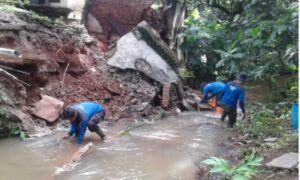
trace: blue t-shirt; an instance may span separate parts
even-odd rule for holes
[[[244,100],[245,94],[245,90],[242,85],[237,84],[233,82],[228,82],[225,87],[223,96],[221,100],[221,102],[222,102],[227,105],[235,109],[237,108],[237,101],[239,101],[239,104],[241,109],[243,113],[245,113]]]
[[[76,120],[71,123],[71,128],[69,132],[69,135],[73,135],[76,132],[77,128],[81,128],[80,129],[77,142],[79,144],[83,143],[82,142],[90,119],[94,114],[104,111],[103,107],[96,103],[92,102],[86,102],[82,103],[71,107],[78,111],[78,115],[76,119]]]
[[[224,92],[225,84],[222,82],[212,82],[214,83],[210,83],[205,86],[204,91],[203,89],[204,94],[201,100],[201,102],[205,102],[208,99],[209,99],[215,95],[217,95]],[[209,93],[212,95],[208,98],[207,98],[208,94]]]

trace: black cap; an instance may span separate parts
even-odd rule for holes
[[[237,79],[243,82],[245,82],[247,80],[248,76],[246,72],[241,72],[237,77]]]
[[[74,117],[74,116],[76,112],[76,110],[71,107],[66,108],[63,112],[63,118],[66,119],[73,117]]]

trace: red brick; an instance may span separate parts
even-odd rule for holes
[[[163,108],[165,109],[168,108],[170,100],[170,94],[171,84],[164,84],[163,89],[162,99],[162,103],[161,103]]]

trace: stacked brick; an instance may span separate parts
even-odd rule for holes
[[[106,17],[109,14],[111,14],[123,30],[127,33],[141,21],[141,16],[144,10],[152,5],[155,1],[156,0],[99,0],[91,0],[90,5],[88,11],[90,13],[98,20],[103,29],[104,34],[108,37],[109,36],[113,33],[116,33],[113,29],[112,27],[107,20]]]

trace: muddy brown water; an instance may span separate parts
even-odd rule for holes
[[[197,166],[194,163],[210,155],[218,154],[221,150],[219,144],[233,133],[226,128],[226,123],[218,121],[219,115],[212,113],[188,112],[177,116],[173,116],[163,120],[156,121],[131,130],[129,135],[116,136],[122,130],[135,125],[133,124],[117,123],[112,126],[104,123],[101,126],[107,135],[107,139],[103,142],[95,134],[88,132],[85,137],[84,144],[90,141],[94,142],[96,146],[96,150],[73,166],[71,171],[65,173],[58,177],[52,177],[57,168],[65,164],[80,147],[76,142],[75,138],[63,141],[59,139],[68,131],[64,128],[53,131],[52,135],[34,139],[23,140],[17,139],[5,139],[0,141],[0,180],[28,179],[32,180],[49,179],[70,179],[75,180],[87,179],[96,180],[100,179],[113,180],[117,179],[125,180],[140,179],[144,180],[185,179],[196,179]]]

